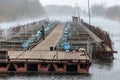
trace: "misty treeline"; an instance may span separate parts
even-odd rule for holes
[[[87,14],[86,11],[81,10],[80,6],[79,9],[77,6],[75,7],[64,5],[48,5],[44,7],[44,8],[46,12],[49,16],[55,15],[59,16],[57,15],[60,15],[64,16],[62,15],[67,16],[71,16],[78,15],[78,8],[80,12],[80,13],[84,14],[82,13]]]
[[[16,20],[22,18],[34,18],[42,15],[43,13],[44,15],[44,10],[39,1],[40,0],[0,0],[0,21],[5,21]]]
[[[100,16],[105,17],[110,19],[119,20],[120,22],[120,6],[119,5],[109,6],[111,7],[106,7],[105,4],[101,4],[103,3],[99,4],[95,4],[91,6],[91,10],[92,14],[96,16]]]

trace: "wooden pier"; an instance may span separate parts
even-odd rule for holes
[[[102,48],[99,47],[103,47],[107,49],[103,50],[103,52],[108,51],[111,52],[111,48],[107,45],[102,43],[105,41],[103,40],[99,37],[92,31],[88,28],[82,23],[76,22],[72,22],[69,26],[70,28],[66,31],[65,32],[66,24],[68,23],[62,22],[51,29],[44,40],[38,40],[37,44],[32,47],[31,49],[27,50],[13,50],[0,51],[0,58],[1,56],[0,63],[0,73],[4,72],[19,72],[17,73],[31,72],[50,73],[54,72],[61,73],[87,73],[89,72],[89,68],[91,64],[91,60],[92,56],[91,57],[92,52],[96,52],[101,50],[97,50]],[[71,46],[69,51],[65,51],[65,50],[58,47],[58,44],[60,44],[62,39],[66,33],[70,33],[71,35],[70,37],[66,39],[66,42],[70,44],[70,46]],[[77,51],[75,47],[79,47]],[[102,52],[98,53],[101,54],[101,53]]]
[[[81,52],[75,52],[71,51],[71,52],[60,51],[54,50],[56,49],[50,50],[50,46],[51,47],[55,48],[56,46],[59,42],[64,32],[65,23],[61,23],[56,27],[55,27],[49,35],[41,42],[32,49],[31,50],[23,51],[8,51],[8,54],[9,58],[2,60],[0,60],[1,66],[0,64],[0,69],[1,73],[4,72],[14,71],[15,72],[26,72],[30,71],[45,72],[55,72],[66,73],[70,72],[83,73],[88,73],[90,65],[91,65],[91,61],[89,57],[86,53],[85,51]]]

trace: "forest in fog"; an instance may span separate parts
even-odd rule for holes
[[[62,6],[58,5],[50,5],[42,6],[42,4],[38,1],[40,0],[0,0],[0,22],[10,21],[20,19],[38,18],[42,16],[47,14],[47,16],[60,16],[58,15],[71,16],[78,15],[78,8],[77,6],[71,7],[73,6],[61,5]],[[96,16],[103,17],[115,20],[120,21],[120,7],[119,5],[109,6],[109,7],[102,3],[98,4],[94,4],[90,7],[91,13],[92,16]],[[83,10],[83,9],[79,7],[80,15],[88,16],[88,10]]]
[[[95,4],[91,6],[91,11],[92,15],[97,16],[103,17],[115,20],[120,21],[120,5],[117,5],[106,7],[105,4],[101,4],[103,3],[99,4]]]
[[[28,18],[32,18],[39,17],[43,15],[45,13],[43,8],[39,1],[40,0],[0,0],[0,22],[5,21],[16,20],[22,18],[20,19]]]

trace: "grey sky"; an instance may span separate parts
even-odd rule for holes
[[[40,0],[40,1],[44,7],[44,5],[47,5],[53,4],[60,5],[68,5],[75,6],[75,3],[79,3],[77,4],[84,9],[87,8],[87,1],[89,0]],[[101,3],[102,2],[107,4],[107,6],[116,5],[120,5],[120,0],[90,0],[90,4],[99,3]]]

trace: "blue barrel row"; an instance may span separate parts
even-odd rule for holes
[[[71,22],[67,22],[66,25],[66,26],[64,30],[64,37],[66,42],[67,40],[67,39],[71,37],[71,33],[67,31],[70,29],[71,29]]]
[[[45,33],[48,33],[51,29],[59,24],[59,22],[57,21],[55,21],[50,23],[46,26],[45,27]]]
[[[41,31],[39,29],[34,36],[33,34],[28,40],[24,40],[22,37],[20,41],[22,42],[22,47],[25,51],[26,50],[29,48],[29,44],[33,43],[34,42],[36,41],[34,40],[39,40],[41,37]]]
[[[59,45],[58,43],[58,48],[64,49],[67,53],[68,51],[69,53],[71,46],[67,41],[67,39],[71,37],[71,33],[68,32],[68,31],[71,27],[71,22],[67,22],[65,27],[64,30],[64,34],[61,39]]]
[[[22,43],[22,47],[25,51],[26,50],[29,48],[29,44],[33,43],[34,42],[36,41],[34,40],[38,40],[42,37],[41,33],[42,34],[40,30],[38,30],[35,35],[33,35],[27,40],[25,40],[21,38],[20,40]],[[60,22],[56,21],[55,21],[50,23],[46,26],[45,27],[44,29],[45,33],[47,33]]]

